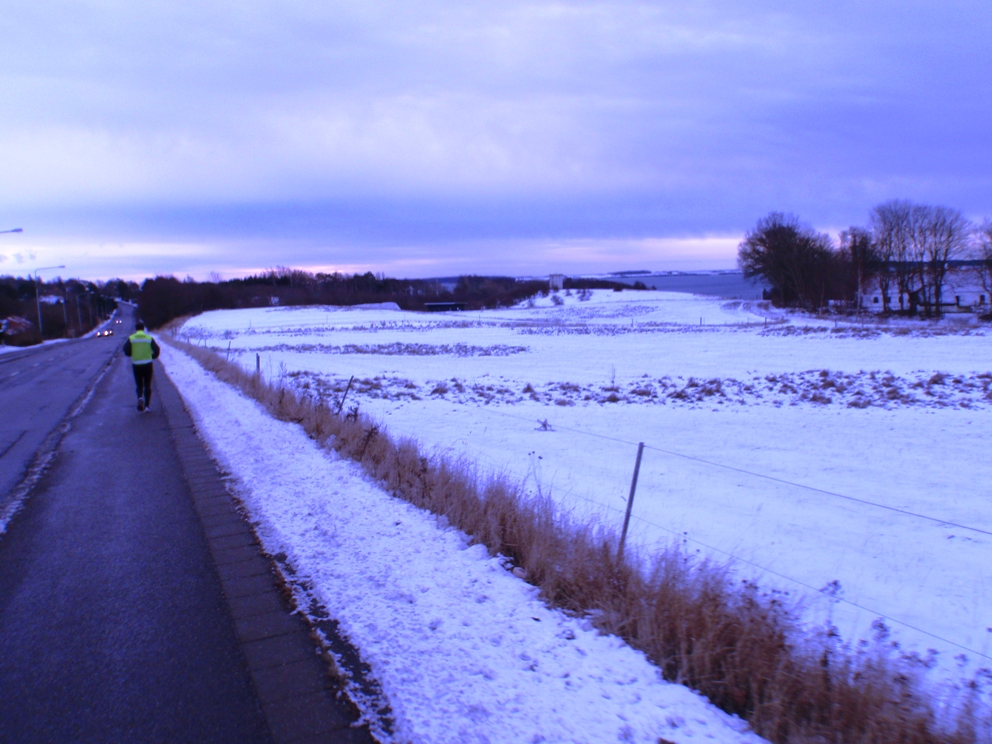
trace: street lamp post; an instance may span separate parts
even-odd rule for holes
[[[65,331],[65,337],[68,338],[69,336],[69,326],[67,308],[67,304],[68,296],[67,289],[63,283],[62,292],[63,290],[63,308]]]
[[[36,297],[39,325],[39,333],[43,343],[43,325],[40,301],[40,288],[38,276],[38,273],[43,270],[48,270],[65,268],[65,265],[58,265],[60,266],[44,267],[38,268],[34,271],[36,288]]]

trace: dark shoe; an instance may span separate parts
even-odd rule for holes
[[[144,400],[139,398],[137,404],[137,408],[139,412],[143,412],[145,409],[145,405]]]

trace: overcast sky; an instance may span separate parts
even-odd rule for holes
[[[527,274],[645,269],[732,268],[742,232],[771,210],[790,211],[824,231],[864,223],[870,206],[894,197],[958,207],[970,218],[992,217],[992,3],[956,0],[737,2],[458,2],[294,0],[0,1],[0,229],[22,227],[25,233],[0,235],[0,273],[24,273],[38,266],[66,264],[65,276],[236,275],[280,265],[414,277],[466,273]]]

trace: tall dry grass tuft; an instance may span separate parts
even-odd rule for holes
[[[619,560],[617,533],[604,527],[577,523],[561,513],[550,499],[531,496],[505,477],[482,477],[469,463],[422,453],[414,440],[394,440],[364,415],[338,416],[325,404],[302,397],[278,383],[267,381],[209,350],[165,338],[218,377],[258,401],[277,419],[299,423],[314,440],[358,462],[392,494],[435,514],[522,569],[551,606],[589,617],[600,631],[618,635],[657,665],[666,679],[695,688],[722,709],[746,719],[756,732],[774,742],[869,744],[972,744],[991,741],[989,711],[980,709],[980,691],[975,684],[950,702],[931,699],[919,664],[905,659],[880,637],[877,643],[850,648],[840,643],[832,632],[804,633],[782,597],[761,592],[755,584],[735,582],[726,567],[692,557],[676,546],[647,560],[629,552]]]

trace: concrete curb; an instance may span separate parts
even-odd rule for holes
[[[366,726],[355,727],[357,715],[343,694],[341,684],[333,675],[304,618],[294,612],[289,593],[280,583],[278,571],[270,558],[264,555],[255,535],[223,483],[220,472],[198,436],[176,388],[165,374],[158,374],[156,384],[159,401],[166,414],[187,484],[203,527],[249,672],[274,741],[278,744],[352,744],[373,742]]]

